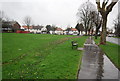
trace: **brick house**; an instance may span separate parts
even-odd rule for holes
[[[74,35],[78,35],[79,32],[78,31],[76,28],[71,28],[69,32],[69,34]]]
[[[32,33],[41,33],[41,29],[44,27],[39,25],[36,26],[32,25],[33,26],[29,26],[29,31]],[[28,27],[24,25],[24,27],[23,25],[21,29],[25,29],[23,30],[28,31]]]
[[[64,34],[67,35],[78,35],[79,32],[78,31],[76,28],[71,28],[73,27],[69,28],[68,27],[65,31],[64,29]]]
[[[21,28],[20,24],[16,21],[3,21],[2,24],[2,32],[5,33],[10,33],[15,32]]]
[[[56,34],[60,35],[63,34],[63,29],[59,28],[56,28],[55,33]]]

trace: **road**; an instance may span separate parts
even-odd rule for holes
[[[119,38],[107,37],[106,36],[106,40],[109,42],[114,43],[120,45],[120,39]]]

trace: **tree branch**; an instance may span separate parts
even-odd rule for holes
[[[100,5],[100,0],[96,0],[97,8],[100,13],[103,14],[102,12],[104,11],[102,7]]]
[[[102,4],[102,9],[105,9],[105,1],[107,0],[104,0]]]
[[[115,1],[113,0],[112,1],[106,8],[106,14],[110,14],[108,13],[111,12],[113,7],[118,1],[118,0]]]
[[[109,1],[110,0],[108,0],[105,2],[105,7]]]
[[[98,11],[101,11],[100,0],[96,0],[96,4],[97,4]]]

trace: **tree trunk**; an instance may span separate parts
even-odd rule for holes
[[[29,25],[27,25],[28,29],[29,32]]]
[[[107,35],[106,31],[107,19],[107,15],[103,16],[105,15],[102,16],[103,18],[102,31],[100,40],[100,44],[106,44],[106,33]]]
[[[87,30],[85,30],[85,35],[87,35]]]
[[[82,32],[81,30],[81,34],[82,36]]]
[[[28,30],[29,32],[29,28],[28,26]]]
[[[80,30],[79,33],[78,35],[80,35]]]
[[[95,35],[95,39],[97,39],[98,33],[101,26],[101,21],[100,24],[96,24],[96,30]]]
[[[96,27],[95,38],[96,40],[97,38],[98,31]]]
[[[97,38],[98,31],[97,27],[99,26],[96,25],[95,37],[96,40]]]

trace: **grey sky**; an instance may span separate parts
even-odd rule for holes
[[[1,0],[0,3],[0,10],[3,10],[8,17],[17,21],[22,25],[23,25],[23,21],[24,17],[28,15],[32,17],[33,21],[33,24],[38,25],[38,24],[41,25],[45,25],[50,24],[50,25],[54,24],[59,27],[66,28],[68,24],[69,25],[73,27],[76,25],[77,21],[76,12],[77,14],[78,9],[82,3],[86,2],[88,0]],[[118,4],[116,4],[113,9],[113,11],[109,14],[108,19],[108,27],[111,28],[113,27],[113,20],[117,17],[118,11]],[[92,3],[96,5],[95,0],[90,0]]]

